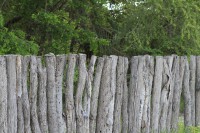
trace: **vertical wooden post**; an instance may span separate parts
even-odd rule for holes
[[[39,86],[38,89],[38,117],[40,128],[42,133],[47,133],[48,131],[47,113],[47,102],[46,87],[46,83],[47,77],[46,68],[43,68],[42,64],[41,57],[37,57],[37,61],[38,75]]]
[[[192,115],[191,110],[192,105],[191,102],[191,98],[189,86],[189,80],[190,74],[188,61],[186,56],[184,61],[185,67],[183,79],[183,87],[184,103],[184,123],[186,127],[191,126],[192,126],[191,113]]]
[[[180,101],[182,89],[182,82],[184,71],[185,66],[184,61],[184,57],[178,57],[181,59],[177,62],[179,62],[179,66],[178,64],[175,75],[174,86],[174,92],[173,99],[172,104],[173,102],[172,109],[172,113],[171,126],[172,132],[177,132],[178,125],[179,115],[180,105]]]
[[[175,82],[177,82],[176,79],[177,79],[176,74],[177,76],[177,71],[179,71],[179,57],[175,55],[172,55],[173,59],[171,74],[171,82],[169,90],[168,99],[168,107],[167,111],[166,126],[166,132],[170,133],[171,131],[171,126],[172,114],[172,110],[173,98],[174,92]]]
[[[8,122],[7,125],[8,133],[16,133],[17,131],[17,106],[16,89],[16,56],[14,55],[8,55],[6,56],[7,72],[7,103],[8,103],[7,106],[8,107],[7,110],[7,118]]]
[[[129,62],[127,57],[124,57],[124,76],[123,87],[122,106],[122,133],[127,133],[128,131],[128,94],[129,96],[128,91],[127,79],[127,75],[129,64]]]
[[[6,66],[6,61],[4,56],[0,56],[0,73],[1,71],[0,78],[0,126],[1,124],[0,129],[0,133],[6,133],[8,132],[7,117],[7,81]]]
[[[160,115],[159,126],[159,130],[160,132],[164,132],[168,130],[167,129],[166,126],[167,128],[166,122],[167,124],[167,118],[169,105],[169,101],[171,101],[172,100],[170,96],[172,91],[171,89],[172,83],[172,70],[171,72],[172,68],[173,60],[173,56],[166,56],[165,58],[164,56],[163,65],[162,82],[161,98],[160,105]]]
[[[197,56],[196,59],[196,83],[195,94],[196,92],[195,96],[196,108],[195,106],[196,112],[195,110],[196,116],[196,126],[199,126],[200,124],[200,56]]]
[[[139,77],[137,77],[137,81],[136,83],[137,85],[134,91],[134,96],[133,94],[134,100],[134,119],[133,124],[134,128],[134,132],[141,132],[142,118],[144,106],[145,96],[145,92],[144,77],[145,79],[144,74],[144,66],[145,60],[144,56],[138,56],[138,67],[137,74],[135,74]]]
[[[99,99],[99,103],[97,121],[97,128],[96,132],[98,133],[102,133],[104,132],[108,133],[112,133],[113,123],[113,119],[114,101],[115,92],[116,82],[116,68],[118,56],[112,56],[110,57],[104,57],[105,60],[102,75],[101,81],[101,85]]]
[[[32,132],[42,133],[41,132],[39,125],[38,119],[37,108],[37,93],[38,85],[37,70],[37,61],[35,56],[31,56],[30,71],[30,90],[29,94],[30,98],[30,108],[31,122],[31,126]]]
[[[22,56],[17,56],[16,61],[16,82],[17,98],[17,132],[19,133],[23,133],[24,131],[24,120],[22,106],[22,65],[21,61],[22,63],[21,59],[22,61]]]
[[[84,93],[85,91],[84,96],[84,112],[85,116],[84,117],[84,129],[86,133],[89,133],[90,132],[89,125],[89,119],[91,104],[90,106],[91,100],[91,96],[92,86],[93,78],[94,68],[97,56],[96,58],[96,56],[92,56],[90,62],[88,70],[88,73],[86,79],[86,87]]]
[[[191,112],[192,126],[195,126],[195,116],[196,118],[195,113],[195,85],[196,81],[195,83],[196,77],[196,56],[190,56],[190,62],[189,66],[190,72],[190,77],[189,84],[191,99],[191,105],[192,103],[191,108]]]
[[[154,70],[154,57],[153,57],[146,55],[145,58],[144,75],[145,93],[144,105],[143,114],[141,125],[141,132],[145,133],[149,133],[150,131],[150,123],[151,111],[150,113],[151,109],[151,94],[153,82]]]
[[[62,92],[63,86],[62,88],[63,84],[63,73],[66,62],[66,56],[64,55],[57,55],[56,58],[56,80],[55,78],[56,82],[55,80],[56,84],[56,94],[57,104],[56,102],[57,108],[56,106],[57,110],[57,114],[58,128],[58,133],[62,133],[66,132],[64,131],[66,127],[65,127],[66,125],[64,121],[62,115],[63,117],[62,112],[63,112],[62,109],[63,111],[62,100]]]
[[[98,102],[99,96],[99,92],[101,80],[102,72],[104,64],[104,58],[100,57],[99,57],[97,62],[97,66],[96,68],[94,80],[93,85],[91,100],[91,104],[89,105],[91,105],[90,118],[89,127],[90,125],[89,129],[90,127],[90,133],[94,133],[96,132],[96,128],[97,112]]]
[[[65,112],[67,123],[66,121],[67,127],[67,133],[76,133],[76,123],[75,112],[74,97],[74,93],[73,95],[74,89],[74,77],[76,61],[76,56],[78,56],[74,54],[70,54],[68,57],[68,61],[67,76],[66,80],[65,97],[65,103],[66,101],[65,107],[66,111]]]
[[[86,65],[86,55],[84,54],[79,54],[79,69],[78,67],[79,72],[78,85],[76,93],[75,102],[76,110],[76,114],[77,122],[76,120],[77,133],[85,133],[84,126],[84,118],[83,118],[85,114],[84,114],[83,110],[82,101],[83,93],[85,86],[87,74]]]
[[[157,133],[158,133],[159,118],[160,114],[160,98],[161,94],[162,80],[163,64],[163,57],[159,56],[156,56],[155,73],[154,77],[154,81],[152,93],[152,107],[151,124],[151,128],[152,132]]]
[[[30,118],[30,107],[28,93],[27,78],[29,70],[30,56],[24,56],[22,62],[22,106],[24,118],[24,132],[27,133],[31,133]]]
[[[116,88],[115,99],[114,110],[114,114],[113,112],[114,116],[113,129],[113,133],[121,133],[121,122],[122,116],[121,118],[122,108],[122,99],[123,95],[124,79],[124,59],[123,57],[119,57],[118,59],[117,70]]]
[[[58,132],[57,114],[56,109],[56,94],[55,77],[56,63],[56,59],[54,55],[52,54],[47,54],[49,55],[45,55],[47,71],[47,107],[48,125],[49,133],[54,133]]]
[[[135,106],[134,104],[135,100],[134,102],[135,89],[137,88],[138,74],[138,58],[139,57],[135,56],[131,58],[131,72],[130,79],[129,92],[128,107],[128,114],[129,124],[128,128],[129,126],[128,132],[132,133],[135,132],[135,128],[133,124],[134,124],[135,115],[136,115],[138,114],[134,114]]]

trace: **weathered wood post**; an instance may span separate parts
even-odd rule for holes
[[[58,131],[57,115],[56,108],[56,94],[55,77],[56,63],[56,59],[54,55],[50,54],[46,55],[45,56],[46,61],[47,77],[47,107],[48,125],[49,133],[57,133]]]
[[[35,56],[31,56],[30,69],[30,90],[29,94],[30,100],[29,98],[30,102],[30,108],[31,122],[31,126],[32,132],[42,133],[41,132],[39,125],[38,119],[37,108],[37,98],[38,84],[37,69],[37,61]]]
[[[56,86],[55,84],[56,90],[56,106],[58,127],[58,133],[64,133],[66,128],[66,123],[64,122],[63,115],[63,110],[62,112],[63,108],[62,95],[63,86],[62,88],[63,84],[63,75],[64,69],[66,62],[66,56],[64,55],[57,55],[56,58],[56,76],[55,74],[56,78],[55,80]]]
[[[90,62],[88,69],[88,73],[86,79],[86,84],[85,88],[86,86],[84,93],[84,105],[83,105],[85,117],[84,115],[84,129],[86,133],[89,133],[90,131],[89,127],[89,123],[90,119],[89,121],[90,112],[91,104],[90,106],[91,100],[91,94],[92,88],[93,76],[95,63],[97,58],[96,56],[92,56]]]
[[[172,102],[172,92],[173,92],[171,87],[173,86],[172,83],[173,83],[172,80],[172,70],[173,60],[173,56],[166,56],[165,58],[164,56],[163,64],[163,68],[162,81],[162,85],[160,106],[160,114],[159,127],[159,131],[162,132],[166,132],[167,130],[167,122],[168,110],[170,102],[171,100]]]
[[[175,75],[174,86],[174,92],[172,104],[172,111],[171,126],[172,132],[177,132],[178,126],[179,115],[180,105],[180,101],[182,89],[182,86],[184,71],[185,66],[184,59],[185,61],[184,57],[177,57],[176,61],[180,63],[178,63]]]
[[[127,133],[128,131],[128,94],[129,96],[128,91],[127,78],[127,74],[129,66],[129,62],[127,57],[124,57],[124,74],[123,87],[122,106],[122,133]]]
[[[16,55],[8,55],[6,56],[7,72],[7,95],[8,93],[7,98],[7,127],[8,131],[6,132],[11,133],[16,133],[17,131],[17,106],[16,89]]]
[[[136,128],[135,130],[134,123],[135,116],[136,114],[134,112],[135,108],[134,101],[135,103],[134,99],[135,91],[137,87],[138,75],[138,58],[137,56],[133,56],[131,59],[131,70],[130,81],[129,90],[128,105],[128,117],[129,123],[127,124],[129,124],[128,128],[129,126],[128,132],[133,133],[131,132],[135,132]]]
[[[161,94],[162,80],[163,64],[163,57],[159,56],[156,56],[155,71],[153,87],[152,94],[152,108],[151,112],[152,110],[151,121],[151,128],[152,132],[157,133],[158,133],[159,125],[160,108],[160,100]]]
[[[48,131],[47,112],[47,98],[46,89],[47,91],[46,85],[47,77],[46,68],[42,66],[42,62],[41,57],[37,57],[37,61],[38,77],[39,84],[38,91],[38,117],[40,128],[42,133],[47,133]]]
[[[85,133],[84,126],[84,115],[82,101],[83,93],[85,86],[87,74],[86,63],[86,55],[84,54],[79,54],[79,65],[78,69],[79,73],[78,82],[78,86],[76,92],[75,103],[76,119],[77,119],[76,123],[77,133]]]
[[[184,104],[184,123],[186,127],[191,126],[192,126],[192,121],[191,117],[192,119],[191,114],[192,114],[191,111],[192,104],[191,103],[191,96],[189,86],[189,80],[190,74],[188,61],[186,56],[184,62],[185,66],[183,80],[183,88]]]
[[[138,56],[138,70],[136,75],[138,76],[137,79],[136,85],[137,83],[137,85],[134,91],[134,96],[133,94],[134,100],[134,120],[133,124],[134,128],[134,132],[138,132],[137,133],[141,132],[142,120],[143,111],[144,107],[145,97],[145,86],[144,81],[145,83],[144,79],[145,80],[144,74],[145,58],[144,56]]]
[[[30,118],[30,106],[28,94],[27,78],[28,76],[29,70],[30,56],[24,56],[22,62],[22,106],[23,110],[24,122],[24,132],[27,133],[31,133]]]
[[[96,132],[98,133],[102,133],[104,132],[108,133],[112,133],[113,125],[113,118],[114,104],[114,100],[116,84],[116,68],[118,56],[111,56],[109,57],[104,57],[105,60],[103,69],[101,81],[101,85],[99,99],[98,115],[97,120],[97,128]]]
[[[197,56],[196,59],[196,83],[195,94],[196,92],[195,96],[196,108],[195,106],[196,112],[195,110],[196,116],[196,124],[194,125],[199,126],[200,124],[200,56]]]
[[[172,100],[173,102],[174,88],[176,80],[177,69],[179,72],[179,57],[175,55],[172,55],[173,59],[171,74],[171,82],[169,90],[168,99],[168,107],[167,111],[166,126],[166,132],[170,133],[171,132],[171,128],[172,112],[172,104],[173,104]]]
[[[124,59],[123,57],[119,57],[118,59],[117,70],[116,86],[115,99],[114,109],[113,124],[113,133],[121,133],[122,127],[121,129],[122,125],[121,121],[122,117],[121,115],[122,111],[122,101],[123,95],[124,79]]]
[[[0,126],[1,124],[0,129],[0,133],[6,133],[8,132],[7,117],[7,76],[6,71],[7,73],[6,68],[6,60],[4,56],[0,56],[0,73],[1,71],[0,78]]]
[[[74,92],[74,75],[75,71],[76,59],[77,55],[75,54],[71,54],[67,56],[68,60],[68,65],[66,79],[66,88],[63,89],[65,89],[64,94],[65,92],[65,109],[66,121],[67,133],[76,133],[76,123],[75,112],[74,95],[73,90]]]
[[[100,57],[99,56],[97,63],[97,65],[95,73],[94,81],[92,86],[93,86],[91,99],[91,103],[90,106],[91,104],[90,117],[89,127],[90,129],[90,133],[95,133],[96,131],[96,126],[97,122],[96,124],[97,116],[97,109],[98,105],[99,93],[100,86],[102,73],[104,64],[104,58]]]
[[[196,56],[190,56],[190,62],[189,66],[190,72],[189,87],[190,88],[191,104],[192,104],[191,107],[191,112],[192,126],[195,126],[195,116],[196,118],[195,111],[195,102],[196,104],[195,97],[195,85],[196,81],[195,83],[196,79]]]
[[[153,82],[154,70],[154,57],[146,55],[145,58],[144,75],[145,79],[144,77],[145,93],[144,106],[142,119],[141,126],[141,132],[145,133],[149,133],[150,131],[150,123],[151,111],[150,113],[151,109],[151,94]]]
[[[24,131],[24,119],[22,105],[22,56],[18,55],[20,56],[17,56],[16,61],[16,82],[17,98],[17,132],[19,133],[23,133]]]

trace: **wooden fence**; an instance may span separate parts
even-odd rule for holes
[[[12,55],[0,56],[0,133],[80,133],[148,133],[152,132],[156,133],[177,131],[180,114],[180,104],[181,94],[184,99],[184,122],[185,126],[193,126],[200,125],[200,56],[191,56],[189,60],[185,55],[180,57],[175,55],[162,57],[163,56],[135,56],[130,59],[114,55],[101,57],[92,56],[89,63],[87,63],[86,55],[82,54],[56,55],[49,54],[44,57]]]

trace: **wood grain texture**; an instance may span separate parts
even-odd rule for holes
[[[104,63],[104,58],[100,57],[97,60],[97,65],[95,73],[93,85],[91,86],[93,86],[92,91],[91,102],[90,106],[91,104],[90,115],[90,124],[89,122],[90,126],[89,124],[90,129],[90,133],[95,133],[96,131],[96,126],[97,122],[96,124],[97,116],[97,110],[98,106],[99,94],[101,79]]]
[[[54,55],[52,54],[47,54],[49,55],[45,55],[46,64],[47,78],[47,112],[48,110],[47,114],[48,124],[49,133],[57,133],[58,131],[57,115],[56,108],[56,92],[55,79],[56,63],[56,59]]]
[[[11,133],[16,133],[17,131],[17,105],[16,88],[16,55],[8,55],[6,56],[7,72],[7,95],[8,93],[7,98],[7,122],[8,128],[7,126],[8,131],[6,132]]]
[[[0,56],[0,73],[1,71],[0,78],[0,89],[1,87],[0,92],[0,133],[7,133],[8,129],[6,128],[8,127],[7,122],[7,81],[6,66],[6,60],[4,56]]]

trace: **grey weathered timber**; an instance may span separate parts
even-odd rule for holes
[[[137,83],[136,89],[135,87],[133,98],[134,96],[134,119],[133,124],[134,128],[134,132],[138,133],[141,132],[142,118],[144,106],[145,96],[145,89],[144,78],[145,78],[144,74],[144,70],[145,60],[144,56],[138,56],[138,65],[137,76],[138,74],[136,85]]]
[[[79,54],[79,65],[78,69],[79,73],[78,82],[78,86],[76,92],[75,102],[76,118],[77,122],[76,120],[76,132],[79,133],[85,133],[84,124],[84,116],[85,116],[82,103],[83,92],[85,88],[86,79],[87,75],[86,62],[86,55],[84,54]]]
[[[131,71],[130,80],[129,91],[128,106],[128,117],[129,121],[128,132],[131,133],[135,132],[135,128],[133,124],[134,123],[134,119],[135,115],[136,115],[138,114],[134,114],[134,104],[135,100],[134,102],[135,89],[137,88],[138,74],[138,58],[139,57],[135,56],[131,58]]]
[[[171,129],[173,132],[177,132],[178,124],[179,116],[180,104],[180,100],[182,89],[182,81],[184,73],[185,63],[184,64],[185,60],[184,62],[185,58],[184,60],[185,57],[177,57],[180,58],[179,62],[179,66],[178,64],[176,72],[175,74],[174,87],[174,92],[172,104],[172,112],[171,125]]]
[[[143,115],[141,125],[141,132],[144,133],[149,133],[150,131],[150,123],[151,111],[150,113],[151,109],[151,94],[153,82],[154,70],[154,57],[146,55],[145,58],[144,74],[145,78],[144,77],[145,91],[145,95],[144,104]]]
[[[122,99],[123,95],[124,79],[124,59],[123,57],[119,57],[118,59],[117,70],[116,86],[115,99],[114,110],[113,127],[113,133],[121,133],[121,128],[122,130],[121,126],[122,122],[121,124],[122,115],[121,117],[122,110],[121,112],[122,108]]]
[[[192,106],[191,104],[191,112],[192,126],[195,126],[195,102],[196,104],[195,97],[195,85],[196,81],[195,83],[196,75],[196,56],[190,56],[190,62],[189,67],[190,73],[189,86],[190,90],[191,102]]]
[[[195,94],[196,92],[195,97],[196,105],[195,109],[196,109],[195,113],[196,119],[195,125],[198,126],[200,125],[200,56],[197,56],[196,59],[196,83]]]
[[[127,75],[129,64],[128,58],[126,57],[124,57],[124,74],[123,87],[122,106],[122,133],[127,133],[128,131],[128,90],[127,79]]]
[[[31,133],[30,120],[30,107],[28,93],[27,78],[29,70],[30,56],[24,56],[22,62],[22,105],[24,120],[24,132],[27,133]]]
[[[74,54],[70,54],[69,56],[68,54],[68,63],[66,83],[66,87],[64,93],[65,91],[65,108],[66,112],[65,110],[66,119],[67,133],[76,133],[76,122],[75,113],[74,96],[73,92],[74,90],[74,77],[76,61],[76,56],[78,56]]]
[[[11,133],[16,133],[17,131],[17,106],[16,89],[16,55],[8,55],[6,56],[7,72],[7,95],[8,93],[7,98],[7,127],[8,131],[6,132]]]
[[[100,91],[99,96],[99,103],[97,121],[97,127],[96,131],[97,133],[101,133],[105,132],[108,133],[112,133],[113,121],[113,117],[114,103],[115,89],[114,87],[116,84],[115,80],[116,81],[114,74],[116,74],[117,57],[116,56],[113,56],[109,57],[104,57],[104,65],[102,74]],[[111,84],[112,81],[115,82],[115,83]]]
[[[167,118],[169,105],[169,101],[171,101],[170,93],[172,92],[171,88],[172,84],[172,73],[171,69],[172,71],[173,57],[171,56],[166,56],[165,58],[164,56],[163,65],[162,82],[161,98],[160,101],[160,114],[159,127],[159,131],[162,132],[167,131],[167,130],[166,126],[167,128],[166,122],[167,124]]]
[[[176,72],[177,74],[176,70],[177,72],[177,68],[179,72],[179,57],[175,55],[172,55],[173,59],[172,67],[171,72],[171,81],[169,90],[168,99],[168,107],[167,112],[166,127],[166,132],[171,133],[171,128],[172,112],[172,105],[173,103],[172,104],[174,92],[174,87],[176,80],[175,82],[176,78]]]
[[[110,100],[111,100],[108,106],[109,109],[107,117],[108,121],[110,121],[110,123],[108,125],[108,133],[111,132],[113,132],[113,121],[114,121],[113,119],[114,115],[113,117],[114,111],[115,96],[116,90],[116,79],[117,73],[116,75],[116,70],[118,59],[118,57],[114,55],[109,56],[111,57],[111,86],[110,90],[111,96]]]
[[[185,67],[183,79],[183,88],[184,104],[184,124],[187,128],[187,126],[192,126],[191,111],[192,104],[191,103],[191,98],[189,86],[189,79],[190,75],[189,66],[187,59],[187,57],[185,57],[185,63],[184,61]]]
[[[101,80],[102,72],[104,64],[104,58],[100,57],[96,60],[98,60],[97,63],[96,71],[95,72],[94,81],[92,85],[91,103],[90,106],[91,104],[90,108],[91,106],[90,111],[90,121],[89,123],[90,133],[95,133],[96,129],[96,125],[97,113],[98,102],[99,96],[99,91]]]
[[[16,61],[16,82],[17,98],[17,132],[20,133],[24,133],[24,120],[22,106],[22,56],[18,55],[20,56],[17,56]]]
[[[55,79],[56,63],[56,59],[54,55],[52,54],[47,54],[49,55],[45,55],[46,64],[47,78],[47,109],[48,113],[47,111],[48,127],[49,133],[57,133],[58,131],[57,115],[56,108],[56,92]]]
[[[7,133],[8,129],[6,128],[8,127],[7,122],[7,82],[6,67],[6,61],[4,56],[0,56],[0,73],[1,71],[0,78],[0,133]]]
[[[65,132],[66,124],[64,121],[62,113],[63,111],[62,112],[63,107],[62,100],[62,92],[63,86],[62,88],[63,82],[63,75],[64,69],[66,62],[66,56],[64,55],[57,55],[56,58],[56,77],[55,81],[56,91],[56,98],[57,102],[56,103],[57,119],[58,129],[58,133],[63,133]]]
[[[97,58],[96,56],[92,56],[90,62],[88,70],[88,73],[86,79],[86,87],[84,93],[85,91],[84,96],[84,105],[83,105],[85,117],[84,115],[84,127],[85,133],[89,133],[90,132],[89,125],[89,119],[90,111],[91,95],[92,88],[93,76],[95,63]]]
[[[37,70],[37,61],[35,56],[31,56],[30,69],[30,90],[29,94],[30,98],[30,107],[31,123],[31,128],[33,133],[41,133],[41,131],[39,125],[38,119],[37,108],[37,95],[38,85]]]
[[[157,133],[158,133],[159,125],[160,108],[160,100],[161,94],[162,80],[163,64],[163,57],[159,56],[156,56],[155,59],[156,59],[155,66],[155,72],[153,85],[152,94],[152,108],[151,112],[152,110],[151,121],[151,128],[152,132]]]
[[[44,69],[42,65],[41,57],[37,57],[37,61],[38,77],[38,82],[39,80],[38,85],[39,85],[38,88],[38,117],[40,128],[42,133],[48,133],[48,129],[47,116],[47,100],[46,89],[46,85],[47,75],[45,66]]]

